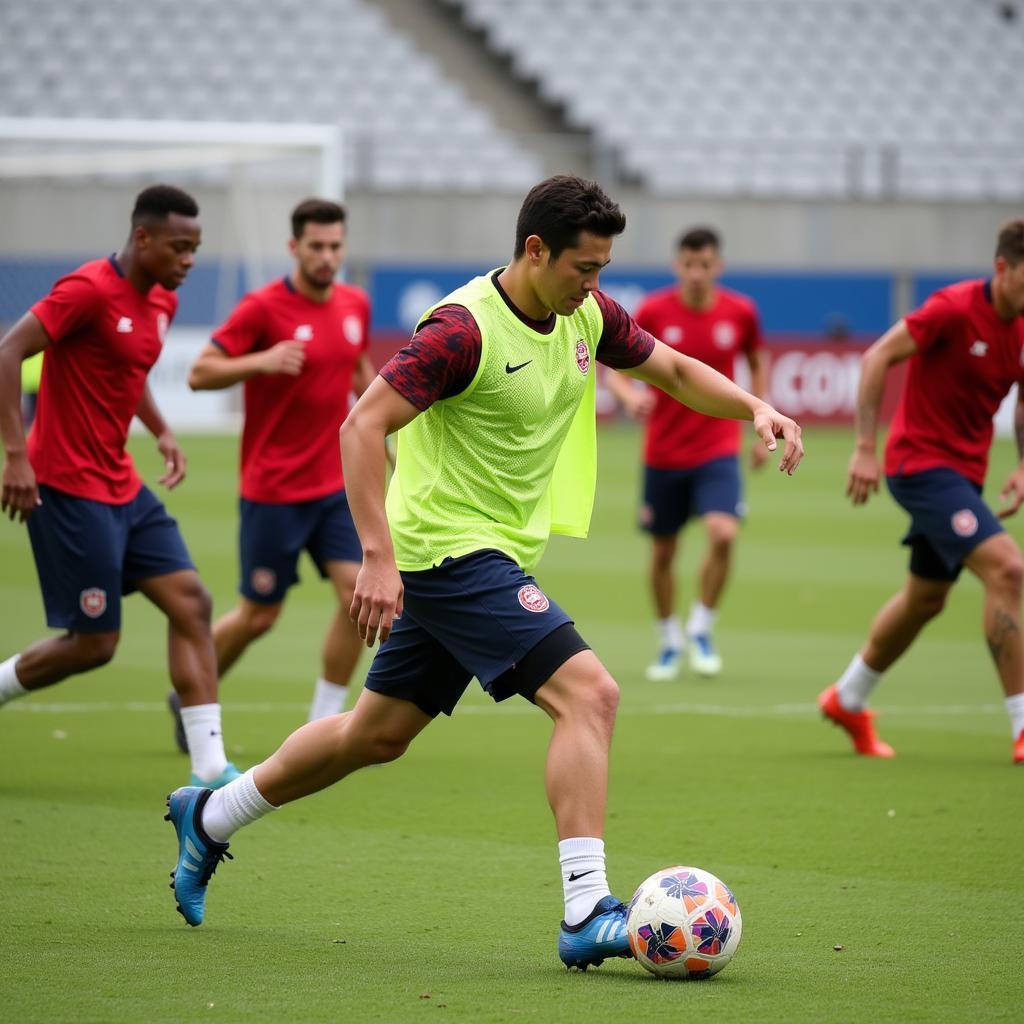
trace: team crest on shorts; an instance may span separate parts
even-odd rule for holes
[[[273,570],[261,567],[253,570],[251,574],[251,585],[253,590],[257,593],[263,595],[269,594],[274,590],[276,583],[276,575]]]
[[[80,593],[79,603],[82,611],[86,616],[95,619],[100,617],[106,611],[107,605],[106,592],[99,588],[87,588]]]
[[[961,537],[971,537],[977,532],[979,523],[975,514],[971,509],[965,508],[953,514],[951,520],[951,524],[954,532]]]
[[[579,369],[584,375],[588,373],[591,359],[589,349],[586,343],[583,339],[579,339],[576,344],[576,361]]]
[[[537,586],[531,584],[524,586],[519,590],[517,595],[519,602],[523,608],[530,612],[539,613],[546,611],[550,606],[550,602]]]

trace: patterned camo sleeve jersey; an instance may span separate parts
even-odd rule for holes
[[[382,377],[408,401],[422,412],[436,401],[456,396],[469,386],[478,368],[481,352],[481,336],[475,320],[465,306],[449,305],[440,307],[422,324],[408,345],[398,352],[380,371]],[[598,290],[593,294],[602,311],[604,328],[597,350],[598,361],[614,369],[626,369],[640,365],[650,356],[655,344],[655,338],[640,327],[620,304]],[[509,303],[511,309],[533,329],[541,332],[554,326],[554,313],[546,322],[529,321]]]

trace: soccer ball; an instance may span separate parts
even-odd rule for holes
[[[661,978],[705,978],[714,975],[731,961],[739,945],[742,929],[740,910],[731,890],[715,876],[699,867],[675,866],[657,872],[641,884],[630,901],[627,918],[628,938],[633,955],[646,970]]]

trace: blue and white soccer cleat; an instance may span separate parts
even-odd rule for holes
[[[657,660],[646,668],[645,675],[649,682],[672,681],[678,676],[681,666],[680,652],[676,649],[667,647],[661,651]]]
[[[196,927],[203,922],[206,891],[209,880],[223,858],[234,859],[228,852],[228,844],[214,841],[206,833],[201,824],[202,811],[212,792],[209,788],[181,787],[167,797],[168,812],[164,820],[172,821],[178,837],[179,855],[176,867],[171,873],[171,887],[175,893],[177,908],[190,926]]]
[[[193,772],[190,778],[190,786],[204,788],[212,790],[220,788],[240,777],[243,773],[231,762],[227,762],[225,767],[220,774],[212,780],[205,781]]]
[[[715,649],[709,634],[700,634],[688,637],[688,644],[689,664],[692,671],[698,675],[705,677],[717,676],[722,671],[722,660]]]
[[[558,955],[567,968],[585,971],[588,966],[600,966],[605,959],[613,957],[632,957],[626,925],[627,907],[610,894],[599,901],[590,915],[578,925],[570,926],[561,921],[558,943]]]

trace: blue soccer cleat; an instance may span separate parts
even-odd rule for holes
[[[207,883],[223,858],[233,859],[228,852],[228,844],[213,841],[202,828],[201,819],[202,811],[212,792],[209,788],[181,787],[167,797],[168,814],[164,817],[173,823],[178,837],[179,855],[175,870],[171,872],[171,887],[175,893],[177,908],[190,926],[196,927],[203,922]]]
[[[722,659],[716,650],[709,634],[700,634],[688,637],[688,644],[689,664],[692,671],[696,674],[703,677],[714,677],[722,672]]]
[[[627,907],[610,894],[599,901],[590,915],[578,925],[569,926],[561,922],[558,944],[558,955],[567,968],[585,971],[588,966],[600,966],[605,959],[612,957],[632,957],[626,925]]]
[[[208,781],[200,779],[198,775],[193,772],[190,778],[190,786],[209,789],[211,790],[220,788],[240,777],[243,773],[231,762],[227,762],[225,767],[220,774],[213,779]]]
[[[674,680],[679,674],[681,666],[681,656],[680,651],[674,648],[666,647],[660,652],[657,660],[646,668],[645,675],[648,681],[657,682]]]

